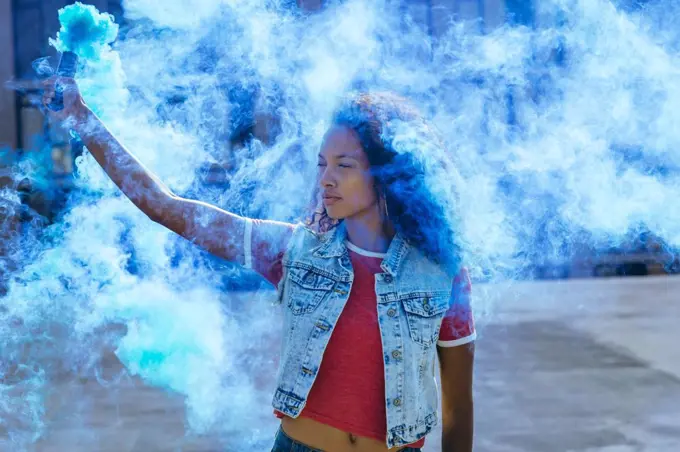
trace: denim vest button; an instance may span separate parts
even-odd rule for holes
[[[401,357],[401,352],[397,350],[394,350],[392,353],[392,357],[395,359],[400,359]]]
[[[387,311],[387,315],[390,317],[395,317],[397,315],[397,311],[393,308],[391,308]]]
[[[383,281],[386,283],[392,283],[393,279],[391,275],[387,274],[386,273],[383,277]]]
[[[397,406],[401,406],[401,400],[400,398],[396,398],[395,400],[394,398],[393,405],[399,407]]]

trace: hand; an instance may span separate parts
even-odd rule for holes
[[[87,107],[83,100],[75,80],[70,78],[54,76],[42,82],[43,88],[42,104],[49,117],[61,122],[69,121],[78,121],[84,117],[87,111]],[[58,111],[54,111],[48,107],[54,98],[57,89],[62,90],[63,96],[63,109]]]

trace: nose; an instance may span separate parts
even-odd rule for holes
[[[323,168],[319,177],[319,183],[321,188],[332,188],[337,186],[337,182],[335,176],[329,166],[323,167]]]

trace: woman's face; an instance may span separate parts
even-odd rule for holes
[[[352,129],[342,126],[333,126],[325,135],[318,158],[318,182],[321,189],[322,200],[329,217],[335,219],[346,219],[364,213],[375,206],[377,201],[373,177],[370,173],[370,164],[361,144],[358,136]]]

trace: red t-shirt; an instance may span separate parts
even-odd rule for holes
[[[383,273],[380,265],[385,255],[362,250],[350,243],[346,243],[354,272],[354,280],[347,303],[334,329],[324,354],[320,368],[301,415],[349,433],[385,442],[387,433],[385,398],[384,363],[377,311],[377,300],[374,288],[376,273]],[[476,337],[469,299],[471,288],[470,279],[465,269],[453,281],[452,297],[455,297],[442,322],[438,343],[439,347],[449,347],[469,343]],[[251,266],[273,284],[277,285],[282,277],[282,258],[285,248],[272,249],[272,242],[263,242],[257,228],[265,223],[254,219],[251,242],[252,246],[252,258],[245,257],[247,264],[252,259]],[[409,446],[422,449],[424,438]],[[284,239],[279,242],[279,247],[288,241]],[[283,413],[275,412],[278,417],[284,417]]]

